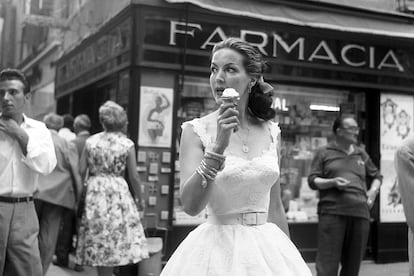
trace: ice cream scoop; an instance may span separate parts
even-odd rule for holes
[[[240,95],[239,94],[235,89],[231,88],[226,88],[223,92],[221,97],[219,98],[225,103],[232,103],[236,104],[240,99]]]

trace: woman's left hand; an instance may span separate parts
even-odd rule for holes
[[[367,193],[367,203],[370,210],[373,207],[377,194],[376,192],[369,190]]]

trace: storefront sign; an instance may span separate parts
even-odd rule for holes
[[[284,111],[288,111],[288,108],[286,103],[286,99],[284,98],[277,97],[273,97],[272,109],[273,108],[277,110]]]
[[[381,94],[380,130],[381,160],[381,172],[384,177],[381,188],[380,199],[380,222],[404,222],[405,218],[401,202],[401,198],[396,177],[396,173],[394,167],[394,153],[397,148],[405,138],[412,134],[414,125],[413,123],[414,109],[414,97],[410,96],[391,94]]]
[[[74,55],[67,60],[59,64],[56,73],[57,74],[56,81],[57,85],[59,85],[83,75],[87,72],[105,62],[117,56],[130,48],[131,30],[131,24],[130,20],[126,20],[108,32],[102,33],[101,36],[92,40],[90,44]],[[106,70],[112,70],[108,66],[103,71],[99,70],[98,74],[104,74]]]
[[[351,43],[332,43],[332,41],[315,39],[297,35],[297,36],[288,35],[290,39],[286,39],[281,35],[275,32],[268,32],[245,29],[240,29],[239,36],[240,38],[253,44],[259,49],[264,56],[278,58],[285,55],[300,61],[329,63],[335,65],[342,65],[359,68],[366,68],[379,70],[388,69],[404,72],[405,70],[396,53],[393,49],[382,49],[380,53],[375,46],[366,45]],[[218,42],[226,39],[230,34],[225,32],[223,26],[216,26],[213,31],[206,30],[202,24],[176,21],[170,20],[169,46],[173,46],[177,45],[177,36],[187,36],[187,39],[197,39],[197,36],[203,34],[204,38],[207,34],[207,38],[200,40],[199,49],[206,49],[213,46]]]

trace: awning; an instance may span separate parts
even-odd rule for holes
[[[273,3],[265,2],[259,2],[256,0],[165,0],[170,3],[190,3],[212,11],[225,13],[240,16],[245,16],[262,20],[291,24],[300,26],[348,32],[368,34],[385,36],[397,38],[414,38],[414,18],[405,22],[392,22],[388,20],[365,17],[360,17],[346,14],[336,13],[331,13],[324,11],[300,9]]]

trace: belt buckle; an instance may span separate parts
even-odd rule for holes
[[[242,214],[243,224],[246,225],[257,225],[257,213],[244,213]]]

